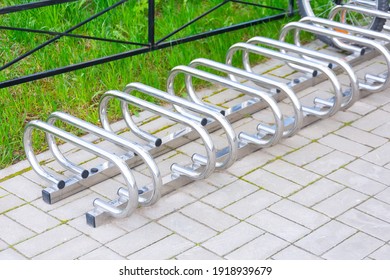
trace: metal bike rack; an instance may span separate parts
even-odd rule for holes
[[[344,24],[328,20],[311,17],[307,17],[298,22],[289,23],[282,29],[280,37],[282,41],[286,37],[288,32],[294,30],[295,34],[295,45],[300,46],[301,44],[299,38],[299,34],[302,30],[313,33],[327,36],[354,43],[358,46],[348,45],[344,43],[339,45],[342,49],[349,51],[354,51],[358,56],[365,55],[367,48],[378,53],[384,57],[384,62],[386,63],[387,71],[388,73],[390,70],[390,53],[384,45],[369,38],[379,39],[383,41],[390,41],[390,37],[384,34],[377,32]],[[365,90],[371,92],[377,92],[382,91],[390,85],[390,77],[386,76],[386,77],[372,75],[368,73],[365,76],[364,81],[359,81],[359,86],[361,90]],[[336,28],[347,31],[354,35],[346,34],[325,28],[326,27]],[[319,59],[308,58],[318,63]],[[362,35],[359,38],[356,34]],[[318,26],[320,23],[323,27]]]
[[[251,72],[252,70],[249,64],[249,59],[244,57],[252,53],[267,57],[281,60],[287,62],[302,66],[306,69],[310,69],[309,74],[312,78],[318,75],[319,72],[324,73],[332,84],[334,92],[333,91],[334,97],[330,100],[324,100],[320,98],[316,98],[312,101],[315,105],[311,107],[302,105],[302,110],[305,115],[311,115],[320,118],[326,118],[336,113],[340,108],[342,104],[342,97],[341,86],[336,76],[328,67],[297,57],[292,56],[284,53],[272,50],[268,48],[253,45],[246,43],[238,43],[229,48],[226,58],[226,63],[231,65],[234,54],[239,51],[243,51],[243,57],[244,55],[243,63],[246,71]],[[287,85],[291,86],[300,82],[300,80],[296,81],[293,81]],[[282,44],[275,43],[275,45],[282,49],[283,48]]]
[[[137,208],[139,204],[145,206],[153,204],[160,197],[160,190],[162,183],[160,173],[155,162],[150,156],[141,146],[126,140],[118,136],[77,118],[61,112],[55,112],[49,116],[48,121],[44,122],[35,120],[28,123],[25,128],[24,137],[24,146],[27,158],[33,169],[40,177],[53,184],[49,189],[53,191],[66,190],[68,183],[75,180],[80,182],[89,177],[89,173],[72,177],[67,180],[63,180],[59,177],[50,173],[41,166],[34,152],[32,145],[32,136],[33,130],[38,130],[42,131],[46,134],[51,152],[55,154],[55,158],[60,160],[62,165],[72,172],[78,172],[81,168],[67,160],[59,150],[55,142],[55,137],[61,139],[108,161],[111,166],[115,165],[123,177],[128,188],[124,191],[118,190],[118,196],[117,200],[122,202],[122,207],[118,208],[115,204],[108,202],[98,198],[93,201],[96,211],[104,213],[108,216],[119,218],[127,217]],[[55,126],[56,120],[60,120],[110,141],[135,153],[144,161],[148,168],[152,177],[152,183],[146,185],[150,191],[147,195],[143,195],[142,191],[143,187],[138,188],[136,180],[126,163],[122,158],[106,151],[102,149],[97,145],[82,139]],[[50,199],[50,194],[46,188],[43,192],[43,199]],[[89,222],[87,215],[87,222]]]

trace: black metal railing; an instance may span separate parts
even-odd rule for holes
[[[141,54],[212,36],[279,19],[293,15],[294,9],[294,0],[286,0],[286,7],[284,9],[263,4],[238,0],[225,0],[173,31],[159,39],[156,39],[155,30],[155,0],[148,0],[148,28],[147,43],[126,41],[85,35],[72,34],[73,31],[129,1],[130,0],[121,0],[91,16],[83,21],[62,32],[57,32],[27,28],[4,26],[0,26],[0,30],[11,30],[16,31],[50,35],[53,37],[32,49],[27,51],[10,61],[0,67],[0,72],[14,65],[38,51],[64,37],[68,37],[101,41],[136,46],[137,48],[107,56],[101,57],[86,61],[40,72],[27,75],[8,80],[0,81],[0,88],[4,88],[32,81],[57,75],[112,61],[121,59]],[[168,40],[179,32],[215,11],[230,2],[234,2],[266,9],[277,11],[277,14],[271,15],[232,25],[172,40]],[[77,1],[79,0],[43,0],[9,7],[4,7],[0,8],[0,15],[12,13],[54,5]]]

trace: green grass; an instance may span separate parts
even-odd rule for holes
[[[26,123],[34,119],[45,119],[52,111],[64,111],[98,125],[98,110],[99,99],[104,92],[111,89],[123,89],[127,83],[138,81],[160,89],[164,89],[169,70],[175,66],[187,64],[195,58],[204,57],[223,62],[227,50],[232,44],[246,40],[257,35],[276,38],[284,23],[298,18],[295,17],[269,23],[181,45],[72,72],[0,90],[0,169],[25,158],[22,144],[23,130]],[[135,48],[129,45],[108,43],[65,37],[37,52],[23,61],[0,72],[0,81],[59,67],[129,50]],[[117,1],[115,0],[82,0],[80,1],[0,16],[0,25],[30,28],[61,32],[83,20],[92,14]],[[147,12],[144,1],[131,1],[78,29],[74,34],[79,34],[133,41],[145,42],[147,37]],[[156,38],[161,37],[220,2],[222,0],[161,0],[157,2]],[[272,11],[250,6],[230,3],[189,28],[178,33],[173,39],[244,21],[277,13]],[[50,38],[49,35],[35,34],[0,30],[0,61],[1,65]],[[37,135],[35,140],[37,151],[47,149],[42,136]],[[0,5],[5,6],[33,1],[23,0],[4,0]],[[268,0],[261,3],[285,6],[287,1],[274,1]],[[112,119],[120,119],[119,108],[113,108]],[[204,87],[208,84],[197,82],[196,87]]]

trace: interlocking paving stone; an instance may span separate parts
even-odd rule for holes
[[[196,246],[184,252],[177,256],[176,255],[176,259],[181,260],[219,260],[223,259],[223,258],[199,246]]]
[[[258,190],[259,188],[242,180],[237,180],[209,195],[201,199],[204,202],[213,206],[217,208],[222,208],[237,201],[246,196]]]
[[[232,215],[240,219],[244,219],[268,207],[272,204],[276,202],[282,198],[269,192],[264,190],[260,190],[232,204],[225,208],[224,207],[224,212]]]
[[[360,115],[357,114],[349,111],[338,111],[337,114],[333,115],[331,118],[339,122],[348,123],[352,122],[360,118]]]
[[[363,102],[377,107],[382,106],[390,102],[390,98],[384,94],[371,94],[363,99]],[[372,72],[368,72],[371,69],[367,69],[367,74]],[[376,69],[377,71],[379,70],[377,69]]]
[[[282,249],[288,246],[290,244],[285,241],[270,234],[266,233],[229,254],[225,256],[226,259],[235,260],[259,260],[266,259],[270,257]]]
[[[0,240],[0,251],[5,249],[8,248],[8,243],[7,245],[4,241]]]
[[[342,168],[327,176],[327,178],[331,179],[344,185],[368,195],[374,195],[386,188],[386,185],[379,183],[368,178],[350,171]]]
[[[390,241],[390,224],[360,211],[355,209],[352,209],[337,218],[337,219],[342,222],[358,229],[361,231],[378,238],[385,241]]]
[[[252,224],[289,242],[293,242],[302,237],[310,232],[310,230],[304,226],[300,225],[280,216],[270,212],[266,210],[260,212],[246,220],[247,222]]]
[[[303,206],[299,204],[286,199],[283,200],[269,207],[269,210],[299,224],[304,226],[312,230],[324,224],[329,221],[328,217],[320,213]]]
[[[216,235],[217,233],[216,231],[208,227],[201,224],[196,221],[189,218],[180,213],[173,213],[159,220],[160,224],[168,228],[178,234],[185,237],[190,240],[194,242],[199,243],[204,241]]]
[[[35,233],[11,219],[1,214],[0,219],[0,239],[1,239],[11,245],[20,242],[29,238],[30,238],[35,235]]]
[[[390,245],[384,245],[384,246],[380,248],[376,251],[372,253],[369,257],[373,259],[380,260],[390,260]]]
[[[0,260],[26,260],[27,258],[14,250],[11,248],[5,250],[0,252]]]
[[[237,176],[242,176],[253,170],[253,169],[261,166],[267,163],[268,161],[273,159],[274,157],[270,155],[263,150],[259,150],[241,159],[236,162],[230,167],[226,170],[229,172]]]
[[[107,243],[106,246],[115,252],[123,256],[127,256],[148,246],[172,234],[172,232],[165,228],[153,222],[152,222],[111,242]]]
[[[264,169],[278,175],[283,177],[291,181],[301,185],[304,186],[320,178],[320,176],[304,169],[283,161],[281,160],[276,160],[276,161],[269,164],[264,167]]]
[[[283,145],[279,143],[273,146],[269,147],[263,151],[270,155],[274,157],[280,157],[285,155],[288,153],[293,151],[294,149],[290,147]]]
[[[363,102],[359,100],[355,102],[348,110],[352,112],[356,113],[363,116],[368,114],[376,109],[376,106],[371,105]]]
[[[313,172],[324,176],[332,172],[349,163],[355,159],[356,158],[345,153],[343,153],[339,151],[334,151],[320,158],[315,161],[308,164],[304,166],[304,168]]]
[[[371,131],[371,133],[377,135],[381,136],[385,138],[390,138],[390,122],[386,122],[375,129]]]
[[[310,125],[300,130],[298,133],[300,135],[310,139],[318,139],[340,128],[343,124],[340,122],[330,119],[324,119],[326,120],[321,120]]]
[[[294,135],[294,137],[285,138],[280,141],[280,143],[286,146],[293,147],[291,148],[298,149],[302,147],[305,146],[311,142],[312,141],[308,139],[299,135]]]
[[[195,244],[175,234],[174,234],[155,243],[127,257],[127,259],[142,260],[153,260],[170,259],[183,252],[194,246]]]
[[[71,227],[67,225],[61,225],[25,241],[16,245],[15,249],[22,253],[24,255],[30,258],[37,255],[49,250],[54,247],[55,247],[80,235],[81,233]]]
[[[319,202],[329,197],[338,192],[344,188],[344,186],[324,178],[308,186],[288,198],[303,205],[310,207]]]
[[[260,187],[277,194],[284,197],[289,195],[303,187],[281,177],[266,171],[262,169],[259,169],[243,177],[246,180],[251,182]]]
[[[370,199],[366,201],[357,207],[357,209],[370,215],[374,216],[387,222],[390,223],[390,205],[388,204],[373,198],[370,198]]]
[[[346,166],[346,168],[354,172],[372,179],[378,182],[382,183],[386,185],[390,182],[390,170],[387,169],[380,166],[375,165],[363,160],[359,159],[351,163]]]
[[[387,143],[382,146],[378,148],[363,156],[362,159],[374,163],[374,164],[383,166],[389,163],[390,161],[390,143]]]
[[[359,119],[352,123],[352,126],[363,130],[370,131],[382,125],[387,122],[390,118],[390,113],[382,110],[375,110],[375,111]]]
[[[293,245],[292,245],[272,256],[272,259],[279,260],[321,260],[321,258],[317,256],[299,248]]]
[[[108,222],[96,228],[90,227],[92,226],[87,225],[85,216],[81,216],[68,222],[69,225],[80,231],[84,234],[103,244],[104,244],[126,234],[127,232],[118,226],[113,223]]]
[[[0,213],[6,212],[16,208],[26,203],[26,202],[19,198],[14,195],[10,194],[0,198]]]
[[[230,228],[218,235],[210,239],[202,244],[202,246],[219,255],[224,255],[238,248],[244,244],[250,241],[263,234],[264,234],[264,231],[245,222],[242,222]]]
[[[335,132],[335,134],[339,135],[346,138],[364,145],[375,148],[380,146],[386,143],[388,140],[382,137],[367,132],[351,126],[347,126]]]
[[[330,134],[320,139],[319,142],[342,152],[349,154],[353,156],[360,156],[364,155],[372,150],[372,148],[358,143],[337,135],[333,134]]]
[[[186,193],[180,192],[174,192],[163,197],[152,206],[154,207],[146,207],[139,209],[138,213],[151,219],[157,219],[175,211],[196,200],[194,198]]]
[[[228,228],[238,223],[239,220],[231,216],[204,203],[200,202],[195,202],[195,203],[185,207],[180,211],[185,215],[202,223],[208,226],[217,231],[223,231]]]
[[[32,230],[38,233],[42,233],[42,232],[51,228],[59,224],[61,222],[42,211],[30,205],[25,205],[18,208],[7,213],[7,215],[19,223]]]
[[[25,200],[29,202],[32,201],[41,196],[42,187],[30,181],[22,176],[17,176],[10,179],[0,183],[0,186],[4,189],[12,193],[20,198]]]
[[[327,259],[344,260],[359,260],[363,259],[385,243],[375,238],[363,233],[358,232],[358,233],[349,238],[334,248],[323,255],[323,257]]]
[[[369,197],[359,192],[349,189],[345,189],[341,191],[321,202],[312,208],[327,215],[330,217],[335,217],[346,211],[351,208],[361,203]]]
[[[332,150],[332,149],[326,146],[322,145],[318,143],[312,143],[296,151],[285,156],[284,155],[284,160],[285,160],[296,165],[302,166],[315,160],[333,151]]]
[[[389,204],[390,204],[390,188],[388,188],[383,191],[377,194],[375,197],[376,198]]]
[[[63,260],[76,259],[89,252],[101,246],[100,243],[87,236],[83,235],[77,237],[54,248],[39,255],[34,257],[33,259],[38,260]]]
[[[198,181],[196,181],[189,184],[179,189],[179,191],[181,191],[190,195],[196,198],[201,198],[217,190],[218,190],[218,188],[209,184],[206,182],[202,180]]]
[[[79,258],[81,260],[124,260],[125,258],[116,253],[104,246],[102,246],[84,255]]]
[[[120,228],[124,229],[125,231],[130,232],[143,226],[150,222],[151,220],[145,217],[140,215],[137,209],[130,217],[119,219],[113,219],[109,222],[112,223]]]
[[[315,254],[316,255],[320,255],[332,248],[344,240],[352,235],[358,231],[350,227],[339,222],[335,221],[330,221],[330,222],[319,228],[314,231],[297,242],[296,241],[295,245]]]
[[[237,180],[237,177],[234,176],[226,173],[219,172],[215,172],[212,174],[207,178],[204,180],[214,186],[218,187],[222,187],[227,185]]]

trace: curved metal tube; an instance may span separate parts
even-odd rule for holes
[[[106,130],[110,130],[110,126],[107,113],[108,102],[114,98],[121,101],[122,108],[122,112],[126,112],[126,107],[130,104],[162,116],[164,116],[174,121],[181,123],[190,127],[198,133],[202,140],[206,150],[207,160],[206,164],[201,172],[195,171],[191,168],[174,163],[171,167],[171,170],[177,174],[187,176],[195,180],[206,178],[213,172],[216,166],[216,149],[207,131],[199,124],[195,121],[175,112],[173,112],[162,107],[128,94],[120,91],[113,90],[105,93],[101,98],[99,108],[100,118],[103,126]],[[124,117],[131,119],[132,116],[124,114]],[[148,133],[143,131],[146,135]]]
[[[264,92],[230,80],[210,73],[187,66],[177,66],[172,69],[167,81],[167,92],[172,95],[176,95],[174,88],[174,82],[177,75],[184,74],[188,77],[189,76],[198,78],[212,83],[221,85],[225,87],[233,89],[245,94],[258,98],[260,98],[266,102],[271,109],[275,120],[275,128],[270,129],[267,125],[260,124],[258,127],[259,133],[253,136],[241,131],[238,136],[239,139],[244,141],[258,145],[262,147],[267,147],[275,144],[280,140],[283,135],[284,129],[283,116],[277,104],[274,99]],[[188,92],[193,102],[202,105],[203,103],[196,95],[194,92]],[[185,112],[180,106],[174,105],[176,110],[180,112],[180,113]],[[271,133],[272,137],[268,137]],[[266,130],[262,128],[267,128]]]
[[[304,113],[308,115],[313,115],[321,118],[325,118],[333,115],[340,110],[342,102],[342,97],[341,86],[336,76],[328,67],[296,57],[291,56],[280,52],[246,43],[237,43],[229,48],[226,58],[226,62],[228,65],[232,65],[232,61],[234,54],[238,51],[246,52],[243,54],[247,56],[251,53],[257,54],[272,58],[281,60],[303,66],[312,69],[317,69],[312,71],[313,76],[317,75],[318,71],[323,73],[327,76],[329,81],[332,83],[334,91],[334,96],[330,105],[328,101],[326,101],[316,97],[314,101],[315,105],[314,107],[302,106]],[[249,58],[243,60],[245,71],[252,72],[252,70],[249,64]]]
[[[125,88],[124,92],[131,94],[132,91],[138,91],[160,99],[161,100],[168,102],[189,110],[209,117],[218,122],[224,131],[227,139],[229,152],[227,157],[223,162],[217,161],[215,166],[220,169],[224,169],[229,167],[235,162],[237,158],[238,144],[238,139],[233,129],[228,121],[220,113],[205,106],[200,105],[179,97],[171,95],[167,93],[152,87],[139,83],[129,83]],[[204,157],[203,159],[196,156],[194,160],[203,164],[206,159]],[[126,105],[126,114],[131,115]]]
[[[299,100],[290,87],[284,84],[268,78],[245,71],[228,65],[207,59],[203,58],[199,58],[192,61],[189,65],[191,67],[206,66],[212,69],[224,72],[228,74],[231,80],[238,82],[235,76],[238,76],[254,82],[260,85],[269,89],[275,89],[287,95],[291,102],[294,110],[294,116],[288,119],[290,123],[292,118],[292,125],[289,125],[290,129],[286,124],[286,118],[285,121],[285,130],[283,133],[283,137],[289,137],[293,135],[301,128],[303,120],[303,116],[302,107]],[[190,96],[196,95],[192,82],[192,76],[188,75],[186,77],[186,86]]]
[[[27,158],[33,168],[42,178],[61,186],[65,188],[65,182],[57,179],[53,176],[45,171],[40,165],[34,153],[32,146],[32,131],[36,129],[40,130],[47,134],[50,134],[65,141],[70,142],[76,146],[107,160],[113,163],[119,168],[127,186],[128,186],[128,190],[129,196],[122,199],[127,201],[125,208],[124,209],[120,209],[100,199],[94,199],[93,206],[101,208],[112,216],[118,218],[123,218],[128,216],[138,207],[138,190],[135,179],[133,175],[124,160],[104,150],[93,144],[73,135],[47,123],[35,119],[27,124],[24,131],[24,147]]]
[[[279,49],[282,53],[286,53],[289,51],[307,57],[311,57],[317,59],[319,59],[318,62],[323,64],[332,69],[336,66],[341,67],[347,75],[350,81],[350,91],[346,93],[343,93],[343,100],[341,105],[341,109],[346,109],[353,105],[356,101],[360,99],[360,94],[359,83],[354,71],[349,64],[341,59],[316,51],[284,42],[285,40],[285,36],[281,36],[279,41],[272,39],[258,36],[252,38],[247,41],[248,44],[264,44],[271,47],[275,47]],[[292,63],[287,64],[294,69],[306,72],[310,69]],[[248,55],[243,55],[243,61],[247,68],[251,67]]]
[[[152,178],[152,189],[147,192],[147,196],[143,193],[139,193],[138,201],[141,206],[148,206],[155,203],[161,197],[160,191],[162,183],[160,172],[154,160],[148,152],[140,145],[125,139],[113,133],[93,125],[68,114],[61,112],[54,112],[48,117],[47,124],[54,125],[57,120],[70,124],[87,132],[94,134],[119,146],[128,151],[130,151],[138,155],[146,165]],[[55,149],[60,153],[54,137],[49,133],[46,135],[49,146],[51,150]],[[66,160],[66,164],[74,164],[62,156]]]
[[[324,26],[335,28],[348,31],[348,32],[360,34],[366,37],[381,39],[385,38],[381,33],[344,24],[335,22],[329,20],[309,17],[305,17],[299,22],[287,24],[282,30],[281,36],[286,36],[286,33],[294,29],[296,35],[295,42],[297,46],[301,46],[299,39],[299,32],[302,30],[311,32],[315,34],[319,34],[352,42],[378,51],[385,59],[388,73],[390,73],[390,53],[383,45],[370,39],[342,33],[325,28],[316,26],[308,23],[322,24]],[[374,92],[384,91],[390,84],[390,79],[388,74],[387,77],[377,86],[366,83],[359,83],[360,88]],[[364,53],[365,49],[361,48],[357,48]],[[366,75],[365,79],[367,80],[371,75]],[[356,48],[353,45],[352,48]]]

